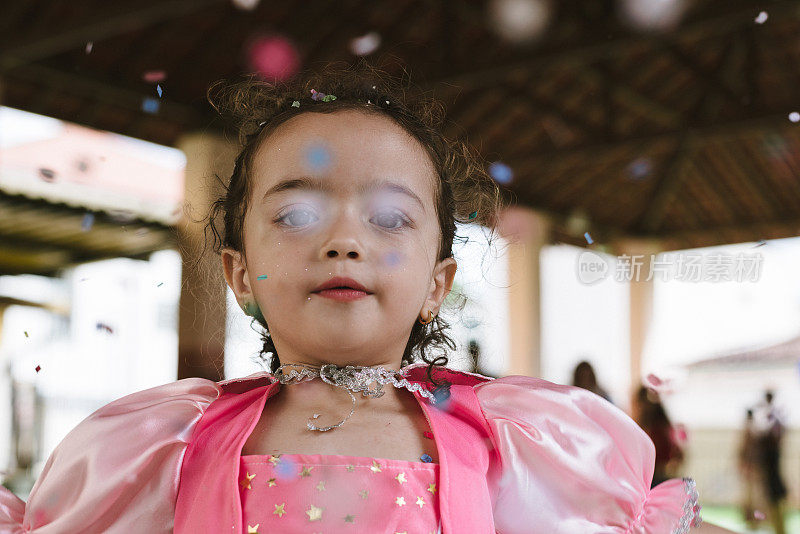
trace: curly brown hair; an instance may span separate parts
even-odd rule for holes
[[[236,131],[240,148],[230,180],[221,180],[225,193],[212,204],[206,228],[213,236],[213,248],[218,254],[223,247],[229,247],[244,255],[243,222],[252,192],[252,171],[254,156],[265,139],[287,120],[301,113],[333,113],[345,110],[356,110],[388,117],[402,127],[422,145],[430,157],[439,178],[434,201],[441,231],[437,256],[439,261],[452,256],[453,243],[456,238],[456,222],[480,224],[494,231],[503,201],[499,187],[487,173],[479,156],[465,141],[446,139],[442,131],[444,107],[410,82],[408,76],[392,77],[384,71],[361,62],[355,65],[328,64],[320,70],[302,74],[289,81],[270,83],[253,75],[236,82],[217,82],[208,89],[208,100]],[[456,344],[447,333],[449,323],[438,314],[427,326],[415,320],[403,356],[403,366],[416,361],[418,357],[428,364],[428,377],[433,381],[433,366],[447,366],[446,346],[455,350]],[[273,374],[281,363],[265,322],[258,319],[264,330],[262,356],[272,353],[267,364]],[[431,349],[440,349],[443,355],[433,358]],[[457,306],[458,295],[448,304]]]

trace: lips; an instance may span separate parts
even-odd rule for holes
[[[339,277],[337,276],[325,282],[312,291],[313,293],[317,293],[328,290],[353,290],[362,292],[368,294],[373,294],[367,288],[352,278],[344,277]]]

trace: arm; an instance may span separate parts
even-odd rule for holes
[[[735,531],[730,530],[708,523],[704,521],[700,526],[692,529],[690,534],[736,534]]]

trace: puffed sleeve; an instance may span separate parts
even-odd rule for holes
[[[700,524],[698,497],[693,479],[670,479],[650,490],[654,470],[655,447],[645,432],[621,410],[602,398],[582,388],[554,384],[541,379],[522,376],[510,376],[473,386],[490,429],[500,464],[493,484],[496,497],[494,513],[496,531],[500,534],[520,534],[534,532],[547,532],[555,534],[683,534]]]
[[[215,382],[199,378],[188,378],[128,395],[103,406],[78,424],[58,445],[48,459],[29,496],[27,504],[5,488],[0,488],[0,534],[34,533],[39,534],[94,533],[171,533],[182,458],[195,426],[206,409],[221,391]]]

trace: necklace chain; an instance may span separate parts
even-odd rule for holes
[[[353,415],[357,403],[353,392],[362,392],[363,397],[380,397],[384,395],[383,385],[390,384],[397,388],[404,388],[413,392],[417,392],[436,403],[435,395],[423,388],[417,383],[410,383],[400,371],[394,370],[388,370],[380,366],[368,367],[347,365],[343,367],[333,364],[325,364],[320,367],[303,364],[284,364],[279,366],[274,375],[281,384],[294,384],[308,381],[318,378],[331,385],[345,389],[351,397],[352,405],[350,413],[338,423],[325,427],[317,427],[312,421],[317,419],[321,414],[314,414],[307,423],[308,430],[326,431],[339,427]],[[284,372],[284,367],[301,367],[300,371],[293,369]],[[373,382],[377,384],[373,387],[369,387]]]

